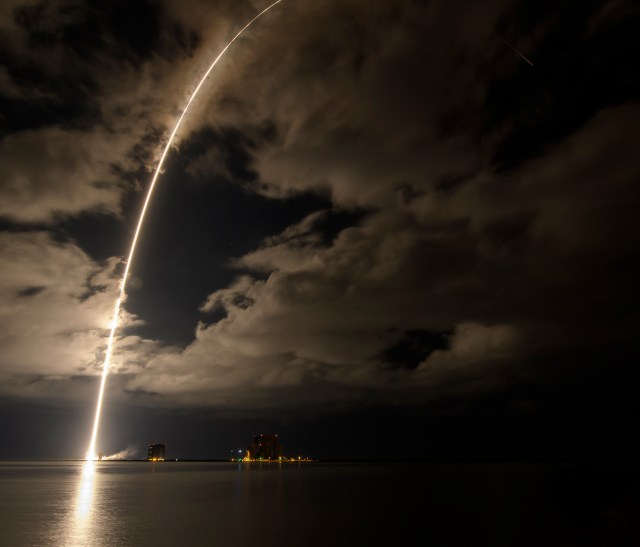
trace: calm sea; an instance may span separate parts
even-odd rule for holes
[[[0,544],[10,546],[121,546],[132,545],[169,546],[366,546],[370,545],[479,546],[536,546],[639,545],[637,475],[624,468],[599,465],[535,464],[330,464],[326,463],[284,464],[97,462],[92,471],[83,471],[83,462],[1,462],[0,467]]]

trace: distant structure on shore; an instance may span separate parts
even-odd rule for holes
[[[279,441],[277,434],[259,434],[254,436],[253,441],[247,446],[244,457],[240,457],[242,449],[230,451],[239,455],[237,457],[232,455],[231,461],[239,462],[290,463],[311,462],[316,461],[306,456],[288,457],[283,456],[283,448]]]
[[[161,461],[165,461],[165,450],[166,448],[164,444],[149,444],[148,451],[147,460],[152,462]]]
[[[246,455],[244,459],[246,461],[274,461],[281,460],[283,456],[283,450],[278,440],[278,434],[259,434],[254,436],[253,442],[247,447]]]

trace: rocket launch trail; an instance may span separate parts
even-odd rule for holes
[[[214,59],[194,90],[170,134],[154,173],[141,211],[131,244],[123,275],[120,283],[119,294],[115,303],[108,341],[104,359],[92,433],[86,456],[87,461],[96,459],[95,449],[102,409],[107,376],[108,376],[114,341],[121,306],[125,293],[126,283],[134,257],[137,243],[143,226],[146,212],[150,203],[153,192],[163,165],[177,133],[191,105],[210,74],[218,62],[236,40],[255,22],[283,0],[276,0],[250,20],[227,44]]]

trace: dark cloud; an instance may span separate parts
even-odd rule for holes
[[[394,367],[405,368],[412,370],[416,368],[420,363],[424,361],[436,350],[449,350],[448,335],[443,333],[435,333],[425,330],[409,330],[404,333],[402,339],[392,345],[383,351],[382,356],[384,361]]]
[[[582,126],[605,106],[615,106],[638,98],[640,81],[634,73],[626,69],[633,61],[632,52],[637,45],[637,39],[630,29],[637,17],[623,7],[624,3],[608,2],[606,8],[597,2],[584,2],[579,5],[564,3],[551,12],[540,11],[538,3],[525,2],[518,9],[517,15],[508,12],[502,21],[507,22],[510,15],[533,29],[544,29],[537,40],[535,48],[537,62],[535,72],[520,71],[506,76],[493,85],[487,97],[487,109],[491,114],[490,123],[508,128],[493,154],[493,161],[502,169],[507,169],[527,159],[541,155]]]

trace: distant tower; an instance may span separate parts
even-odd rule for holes
[[[148,448],[148,452],[147,461],[165,461],[165,448],[166,448],[164,444],[149,444]]]
[[[248,459],[255,460],[278,460],[282,455],[282,448],[279,443],[278,439],[278,435],[269,435],[259,434],[254,437],[253,442],[248,446],[247,451]]]

